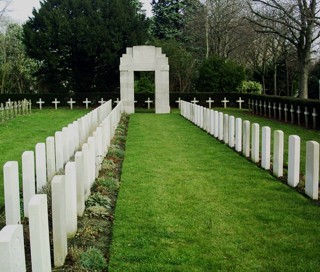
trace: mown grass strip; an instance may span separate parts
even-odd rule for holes
[[[315,203],[283,184],[261,169],[194,126],[177,114],[165,115],[143,114],[131,115],[120,189],[116,210],[109,271],[270,271],[315,271],[319,269],[320,261],[318,254],[320,248],[319,208]]]
[[[19,170],[21,173],[21,156],[24,151],[30,150],[34,150],[35,146],[38,142],[44,142],[48,136],[53,136],[56,131],[60,130],[65,126],[86,114],[89,110],[76,108],[72,110],[68,109],[60,109],[56,110],[52,109],[33,110],[32,114],[26,115],[22,115],[4,122],[5,123],[0,123],[0,164],[0,208],[4,206],[3,179],[3,166],[5,162],[13,160],[19,162]]]

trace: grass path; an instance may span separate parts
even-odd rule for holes
[[[109,271],[281,271],[319,271],[320,263],[319,253],[320,249],[320,208],[314,203],[278,181],[270,175],[185,120],[177,114],[165,115],[143,114],[135,114],[131,116],[122,175],[122,182],[116,209]]]

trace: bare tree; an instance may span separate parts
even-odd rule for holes
[[[316,32],[316,26],[320,24],[319,11],[320,13],[319,7],[317,7],[317,0],[253,0],[248,2],[251,12],[255,15],[255,19],[247,18],[256,25],[256,30],[260,32],[275,34],[291,43],[296,49],[299,66],[299,94],[300,98],[308,98],[308,80],[311,57],[311,52],[314,42],[318,39],[320,35],[319,31]]]

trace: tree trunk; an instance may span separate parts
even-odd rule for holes
[[[302,62],[300,59],[299,64],[299,98],[307,99],[308,97],[308,83],[309,69],[309,65],[305,63],[304,59]]]

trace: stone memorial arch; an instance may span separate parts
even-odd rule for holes
[[[134,112],[135,107],[134,90],[134,71],[155,71],[155,113],[159,114],[162,113],[170,113],[169,96],[169,71],[168,58],[162,52],[161,48],[150,46],[134,46],[134,47],[126,49],[126,54],[123,54],[120,60],[120,87],[121,101],[123,101],[123,107],[125,112],[130,114]]]

